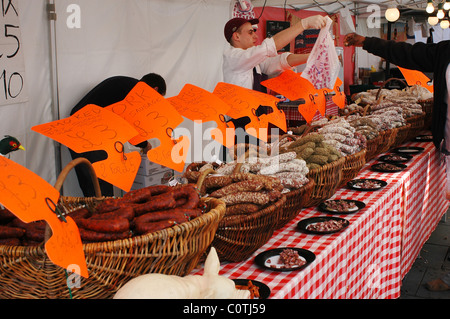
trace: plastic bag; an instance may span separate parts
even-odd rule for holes
[[[307,61],[306,66],[301,76],[311,82],[317,90],[324,88],[332,89],[336,81],[341,66],[340,63],[333,40],[329,31],[332,23],[331,19],[327,16],[327,22],[326,27],[322,28]]]

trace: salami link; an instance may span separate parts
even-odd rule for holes
[[[21,240],[18,238],[0,238],[0,245],[4,245],[17,246],[21,245]]]
[[[224,201],[226,205],[232,205],[240,203],[253,203],[259,205],[261,205],[266,204],[270,202],[270,198],[268,194],[266,194],[258,192],[241,192],[239,193],[231,194],[220,198],[220,200]]]
[[[17,217],[11,212],[5,208],[6,209],[0,209],[0,223],[7,223]]]
[[[250,203],[244,203],[240,204],[230,205],[226,207],[226,215],[230,215],[229,216],[233,215],[246,214],[253,213],[259,210],[261,206],[259,205],[254,204]]]
[[[89,210],[87,208],[83,207],[69,213],[68,216],[75,220],[81,218],[88,218],[91,214]]]
[[[129,231],[121,232],[114,232],[106,233],[98,232],[81,228],[79,230],[82,241],[87,242],[102,242],[107,241],[118,240],[128,238],[132,235]]]
[[[197,217],[201,215],[202,213],[201,209],[187,209],[177,208],[175,209],[166,210],[164,211],[150,212],[140,216],[135,219],[135,224],[141,223],[145,223],[163,220],[173,219],[178,220],[188,221],[189,219]]]
[[[173,192],[168,192],[152,197],[152,199],[145,203],[140,204],[134,207],[135,216],[139,216],[143,214],[151,211],[155,211],[172,208],[175,208],[177,204]]]
[[[176,187],[173,191],[174,197],[176,201],[185,198],[186,202],[178,207],[180,208],[191,209],[197,208],[200,200],[200,197],[195,187],[190,185],[188,186],[184,186],[177,189]]]
[[[83,228],[89,230],[97,232],[110,233],[120,233],[128,231],[130,228],[130,223],[128,219],[124,218],[119,218],[103,220],[99,219],[94,219],[88,218],[90,219],[78,219],[76,222],[79,228]]]
[[[170,191],[172,187],[165,185],[153,185],[155,186],[150,186],[135,190],[130,191],[125,194],[124,195],[122,199],[128,201],[135,203],[142,203],[150,200],[152,196],[158,195],[166,192]]]
[[[238,192],[257,192],[263,189],[264,187],[264,183],[260,180],[245,180],[247,181],[243,181],[231,184],[222,188],[211,193],[210,196],[213,197],[219,198],[227,195],[230,194]]]
[[[6,226],[0,225],[0,237],[1,239],[14,238],[18,238],[22,237],[25,233],[25,231],[23,228]]]
[[[142,235],[160,230],[167,228],[172,227],[177,224],[180,224],[186,221],[184,217],[181,217],[177,220],[171,219],[163,220],[155,222],[143,223],[136,223],[135,230],[137,233]]]
[[[124,207],[113,211],[105,213],[97,214],[92,215],[89,219],[96,219],[96,220],[100,219],[104,220],[107,219],[124,218],[130,221],[135,217],[134,207]]]

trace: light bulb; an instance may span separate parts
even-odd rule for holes
[[[428,23],[432,26],[434,26],[438,24],[439,20],[436,16],[432,17],[434,16],[430,16],[429,18],[428,16]]]
[[[440,25],[442,29],[446,29],[449,28],[450,23],[449,20],[445,19],[444,21],[443,19],[440,23]]]
[[[426,8],[426,12],[431,14],[432,13],[434,12],[434,7],[432,1],[429,1]]]
[[[398,9],[395,7],[393,8],[388,8],[385,13],[385,16],[388,21],[392,22],[396,21],[400,17],[400,13]]]
[[[443,6],[443,9],[446,10],[450,10],[450,1],[446,1]]]
[[[445,15],[444,11],[441,9],[439,10],[438,10],[437,14],[437,18],[439,19],[443,19]]]

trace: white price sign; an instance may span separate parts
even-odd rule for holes
[[[27,101],[28,99],[25,88],[25,69],[21,39],[21,34],[18,7],[18,0],[0,0],[1,4],[0,23],[0,105],[12,104]]]

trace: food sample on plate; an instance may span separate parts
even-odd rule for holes
[[[247,285],[240,285],[236,284],[236,289],[244,290],[248,290],[250,293],[250,299],[255,299],[260,298],[259,287],[253,284],[254,283],[250,280],[248,280]]]
[[[343,228],[346,224],[346,220],[336,220],[333,219],[325,221],[308,224],[306,227],[306,230],[318,232],[327,232],[339,230]]]
[[[306,264],[306,260],[300,256],[299,256],[298,252],[289,248],[287,248],[282,250],[278,256],[274,256],[270,258],[265,261],[267,267],[278,269],[284,269],[297,268],[302,266]]]
[[[409,156],[402,155],[396,154],[389,154],[382,157],[381,160],[385,161],[398,162],[402,162],[410,160],[412,158]]]
[[[380,182],[381,181],[371,180],[361,180],[357,181],[356,180],[353,184],[352,182],[352,187],[356,188],[369,189],[377,189],[383,186],[382,185]]]
[[[359,208],[354,201],[344,200],[327,200],[323,203],[326,208],[327,209],[332,211],[345,212],[358,210]]]
[[[403,167],[394,164],[388,163],[378,163],[380,164],[376,164],[376,169],[386,171],[397,171],[403,169]]]

